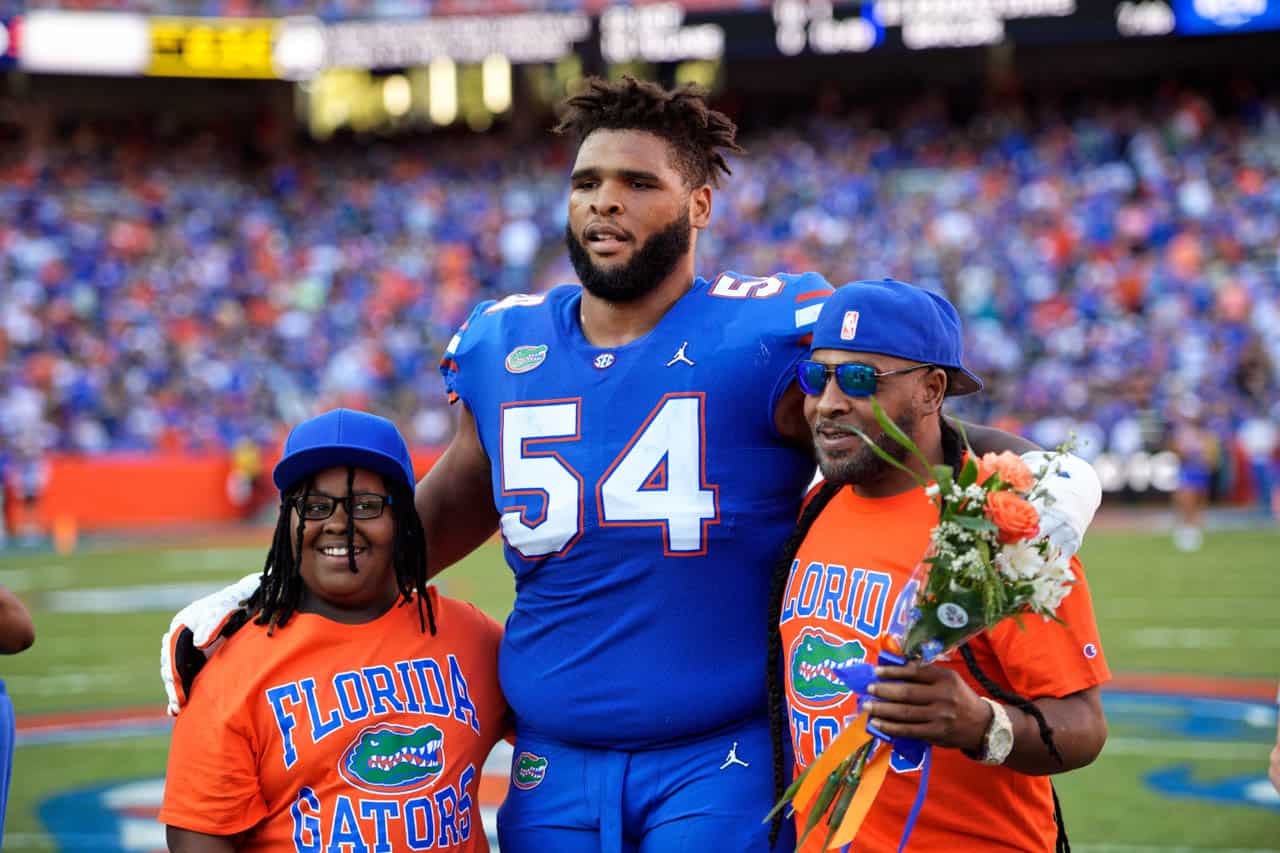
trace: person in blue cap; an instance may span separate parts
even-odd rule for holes
[[[483,761],[506,729],[506,706],[496,678],[501,627],[470,604],[442,597],[426,581],[426,538],[413,504],[414,472],[406,443],[390,420],[340,408],[297,425],[272,476],[281,496],[279,519],[258,587],[237,619],[247,622],[224,643],[225,649],[204,669],[200,687],[175,725],[161,815],[173,853],[221,853],[232,850],[417,849],[488,850],[477,799]]]
[[[1087,765],[1098,755],[1107,736],[1098,687],[1109,678],[1082,566],[1073,559],[1074,585],[1058,611],[1062,622],[1027,618],[1024,631],[1013,619],[982,632],[961,647],[960,660],[880,668],[867,705],[830,675],[833,662],[873,661],[913,601],[912,572],[925,553],[939,514],[919,480],[931,479],[930,468],[885,433],[873,415],[871,396],[917,445],[930,465],[948,464],[957,470],[965,450],[962,438],[942,414],[945,398],[980,391],[982,381],[964,366],[960,326],[955,309],[944,297],[902,282],[885,280],[847,283],[829,298],[816,323],[810,353],[795,369],[824,482],[815,487],[772,577],[767,659],[776,797],[781,798],[786,779],[785,732],[789,726],[796,772],[810,764],[862,708],[887,736],[917,738],[935,746],[927,798],[911,833],[911,849],[959,851],[1062,849],[1066,835],[1047,776]],[[858,850],[896,850],[926,766],[894,755],[881,790],[855,841]],[[858,428],[915,475],[894,466],[875,453],[850,427]],[[800,851],[817,853],[826,838],[826,830],[812,833]]]
[[[441,367],[447,394],[460,410],[455,436],[417,488],[416,501],[431,545],[430,572],[444,570],[500,534],[517,593],[500,654],[501,680],[515,717],[517,770],[497,822],[505,853],[701,850],[765,853],[771,846],[760,820],[772,803],[766,706],[759,673],[771,562],[789,533],[814,470],[813,446],[794,372],[831,285],[818,274],[696,274],[696,250],[736,145],[736,126],[691,85],[669,89],[626,77],[620,81],[591,80],[564,104],[558,129],[575,141],[564,241],[579,282],[479,304],[448,344]],[[243,589],[233,588],[178,613],[170,633],[191,632],[197,668]],[[981,450],[1033,450],[1035,445],[999,431],[972,427],[968,435]],[[545,770],[536,784],[521,784],[521,755]],[[171,688],[183,676],[164,671]]]
[[[831,285],[818,274],[696,274],[696,251],[736,146],[736,126],[691,85],[669,89],[626,77],[620,81],[591,80],[564,104],[558,129],[575,141],[564,242],[579,282],[479,304],[449,343],[441,366],[447,395],[460,409],[456,434],[417,489],[417,504],[431,545],[430,572],[446,569],[500,533],[517,592],[500,653],[501,684],[514,712],[517,763],[497,821],[505,853],[702,850],[765,853],[771,846],[761,819],[772,803],[768,724],[759,669],[771,563],[791,529],[814,470],[813,446],[794,372]],[[171,635],[190,631],[196,669],[247,585],[190,605],[174,619]],[[1018,437],[973,426],[969,436],[982,450],[1035,449]],[[521,758],[545,770],[532,785],[520,777]],[[163,671],[171,690],[190,675]],[[1088,521],[1070,519],[1080,533]]]

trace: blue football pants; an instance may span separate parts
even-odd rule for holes
[[[9,792],[15,742],[15,719],[13,705],[6,692],[3,680],[0,680],[0,845],[2,845],[7,801]]]
[[[524,753],[534,760],[546,758],[545,772],[536,784],[522,788],[513,783],[498,815],[498,832],[502,853],[720,853],[769,853],[768,826],[762,822],[773,804],[772,761],[767,722],[753,721],[694,742],[666,748],[629,752],[576,746],[528,734],[517,734],[514,752],[516,765]],[[794,849],[793,821],[787,820],[773,852],[788,853]]]

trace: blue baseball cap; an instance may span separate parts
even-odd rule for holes
[[[285,442],[284,455],[273,470],[273,482],[282,493],[294,486],[306,476],[331,467],[350,466],[371,470],[381,475],[389,485],[398,482],[412,490],[416,482],[412,462],[406,443],[395,425],[388,419],[365,412],[339,408],[302,422],[294,427]]]
[[[947,368],[950,373],[946,395],[953,396],[974,393],[983,387],[982,381],[962,365],[963,346],[958,313],[952,304],[943,297],[913,285],[887,278],[879,281],[855,281],[839,287],[824,305],[814,328],[810,351],[831,349],[882,354]]]

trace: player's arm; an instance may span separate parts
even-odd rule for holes
[[[979,755],[994,712],[956,672],[948,667],[911,662],[903,667],[878,667],[877,676],[893,680],[873,684],[869,689],[875,699],[866,706],[874,725],[888,736],[916,738],[937,746],[964,750]],[[1041,736],[1038,724],[1031,714],[1010,705],[1003,706],[1013,728],[1013,747],[1003,765],[1027,775],[1048,775],[1084,767],[1098,756],[1106,739],[1107,727],[1096,685],[1061,698],[1042,698],[1031,701],[1044,717],[1062,762],[1053,756]]]
[[[804,449],[813,454],[813,437],[811,429],[804,416],[803,403],[805,395],[798,382],[792,381],[779,399],[774,412],[774,422],[776,430],[786,440]]]
[[[432,576],[466,556],[485,542],[497,530],[499,515],[493,500],[489,460],[480,440],[474,418],[464,402],[455,437],[416,488],[415,505],[426,532],[428,544],[428,573]]]
[[[13,654],[24,651],[35,642],[35,629],[30,614],[22,602],[7,588],[0,586],[0,654]]]
[[[1007,450],[1020,455],[1024,453],[1043,449],[1036,444],[1022,437],[996,428],[960,421],[950,417],[951,423],[962,428],[972,450],[980,455],[990,452],[998,453]]]
[[[170,853],[233,853],[237,848],[237,843],[240,836],[218,836],[201,833],[172,826],[166,826],[166,840]]]

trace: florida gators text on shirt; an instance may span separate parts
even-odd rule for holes
[[[439,597],[433,587],[428,589],[436,615],[437,635],[421,632],[415,606],[397,606],[369,624],[341,625],[314,614],[300,613],[269,638],[263,626],[246,625],[206,668],[175,727],[160,819],[167,824],[217,836],[248,832],[244,849],[319,853],[326,850],[377,851],[445,849],[487,851],[476,799],[480,773],[487,753],[504,732],[506,706],[496,682],[496,657],[501,628],[471,605]]]

